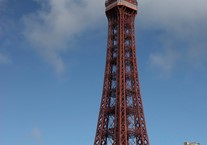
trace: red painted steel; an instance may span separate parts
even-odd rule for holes
[[[118,5],[106,10],[106,14],[108,19],[108,38],[107,51],[105,71],[103,88],[102,97],[100,108],[94,145],[149,145],[149,141],[146,126],[142,101],[142,98],[140,92],[140,85],[138,75],[138,70],[136,60],[136,52],[135,35],[134,22],[137,11],[125,5]],[[106,7],[113,3],[117,1],[114,0],[106,0]],[[127,0],[125,1],[130,2],[133,4],[137,4],[136,0]]]

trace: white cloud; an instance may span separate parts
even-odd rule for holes
[[[165,72],[171,72],[175,67],[178,60],[185,61],[184,59],[187,59],[188,63],[199,63],[206,62],[200,60],[201,56],[205,61],[206,59],[202,54],[207,54],[206,50],[207,42],[205,38],[207,37],[207,32],[206,28],[207,22],[206,18],[207,10],[207,0],[201,0],[194,1],[182,0],[177,1],[173,0],[139,0],[139,22],[141,26],[140,29],[158,29],[164,31],[164,37],[160,41],[164,43],[169,40],[173,49],[166,48],[165,43],[156,51],[151,53],[150,55],[151,66],[156,66]],[[104,0],[54,0],[35,0],[43,6],[34,13],[27,15],[23,18],[25,26],[24,34],[29,42],[33,45],[35,49],[42,57],[47,62],[51,65],[58,74],[62,74],[65,70],[65,63],[61,55],[66,51],[73,49],[71,43],[82,33],[101,26],[99,26],[104,19]],[[176,46],[178,42],[187,44],[181,53],[180,49]],[[176,57],[178,52],[180,57]]]
[[[103,8],[104,4],[101,4],[101,1],[93,0],[78,0],[80,1],[72,0],[44,0],[42,1],[36,1],[42,4],[41,10],[39,10],[32,14],[25,16],[23,20],[25,25],[25,29],[24,33],[26,37],[31,43],[34,47],[37,52],[49,63],[54,67],[55,71],[59,74],[63,73],[65,69],[65,65],[63,60],[61,54],[65,51],[72,49],[71,46],[72,40],[77,37],[81,33],[89,29],[92,29],[102,22],[100,21],[104,15],[104,11]]]
[[[6,6],[6,2],[8,1],[5,0],[0,0],[0,12],[4,11]],[[1,12],[0,14],[1,16]]]
[[[41,132],[39,128],[34,128],[32,131],[32,135],[35,140],[38,144],[41,144],[42,140],[41,137],[42,139],[41,134]]]
[[[153,25],[158,24],[162,27],[164,26],[169,28],[169,26],[173,27],[174,24],[182,23],[183,21],[190,20],[196,20],[203,19],[206,17],[207,9],[207,1],[205,0],[199,0],[195,1],[189,0],[181,0],[177,1],[173,0],[155,0],[157,1],[151,0],[140,0],[139,3],[139,8],[140,8],[139,12],[143,19],[142,21],[147,25]]]
[[[13,63],[12,62],[9,56],[5,54],[0,52],[0,65],[5,65]]]
[[[207,11],[207,0],[188,1],[190,0],[181,0],[177,1],[173,0],[144,0],[139,3],[140,12],[139,10],[140,17],[139,21],[141,24],[141,28],[153,30],[161,30],[163,33],[160,40],[161,44],[159,49],[155,52],[151,52],[149,59],[152,67],[160,68],[161,71],[171,73],[177,65],[174,64],[183,64],[182,62],[187,62],[191,67],[198,66],[206,67],[207,58],[205,57],[207,54],[207,21],[206,17]],[[172,45],[171,50],[164,44],[170,42]],[[176,57],[178,52],[180,57]],[[177,63],[178,59],[182,63]]]
[[[180,56],[179,52],[177,52],[171,48],[168,48],[163,51],[165,52],[162,52],[150,54],[149,61],[150,59],[150,66],[158,68],[160,72],[161,71],[164,72],[164,75],[169,75],[174,68],[178,62],[179,58],[180,60]]]
[[[5,1],[6,0],[0,0],[0,4]]]

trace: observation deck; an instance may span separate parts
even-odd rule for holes
[[[106,12],[107,11],[117,6],[125,6],[134,10],[137,11],[137,3],[138,5],[137,0],[106,0],[105,4],[106,8]]]

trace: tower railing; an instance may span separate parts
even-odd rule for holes
[[[137,5],[137,1],[135,0],[106,0],[106,3],[105,1],[106,6],[107,6],[113,3],[118,2],[122,2],[127,1],[125,2],[131,3],[135,5]]]

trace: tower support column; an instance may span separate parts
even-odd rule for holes
[[[100,108],[94,145],[149,145],[149,142],[147,132],[141,95],[140,90],[140,85],[138,75],[138,70],[136,60],[136,55],[135,32],[134,25],[135,17],[137,13],[137,4],[136,0],[106,0],[106,15],[108,19],[108,34],[107,53],[105,71],[103,88],[102,97]]]

